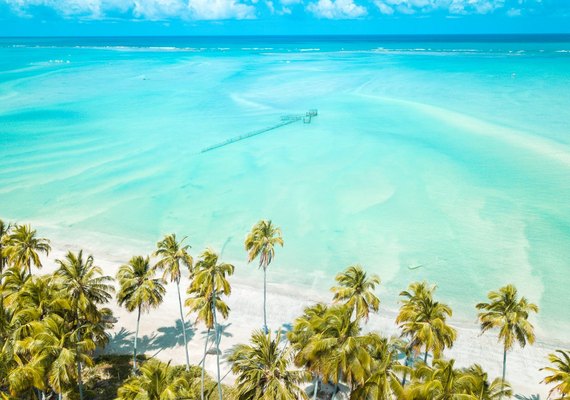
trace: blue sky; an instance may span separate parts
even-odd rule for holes
[[[126,35],[225,35],[248,34],[410,34],[483,33],[570,33],[570,0],[0,0],[0,36]]]

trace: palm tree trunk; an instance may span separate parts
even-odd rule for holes
[[[428,352],[428,347],[426,344],[426,349],[424,359],[424,363],[427,364]]]
[[[204,400],[204,389],[205,369],[205,361],[207,353],[207,348],[210,332],[210,328],[207,329],[207,334],[204,349],[204,355],[202,361],[201,382],[201,400]]]
[[[263,268],[264,274],[264,283],[263,300],[263,304],[264,322],[264,333],[267,334],[268,332],[268,330],[266,318],[266,269],[265,267]]]
[[[62,394],[63,393],[58,393],[58,400],[62,400],[63,399]]]
[[[317,400],[318,388],[319,379],[318,375],[316,375],[314,381],[314,387],[313,396],[313,400]]]
[[[503,363],[502,379],[501,386],[501,393],[499,399],[502,399],[504,389],[504,385],[506,374],[506,360],[507,350],[506,343],[504,346]]]
[[[405,386],[406,382],[407,371],[405,371],[403,377],[402,382],[402,386]],[[406,353],[404,366],[407,367],[408,365],[408,356]]]
[[[217,294],[214,289],[213,296],[213,311],[215,330],[216,349],[217,367],[217,384],[218,388],[219,400],[223,400],[222,393],[222,389],[220,379],[221,375],[220,368],[220,361],[219,354],[220,352],[219,347],[220,339],[219,326],[217,322],[216,303],[216,298]]]
[[[77,354],[78,358],[77,362],[78,382],[79,396],[80,394],[80,400],[83,400],[83,391],[82,372],[82,368],[80,356],[80,351],[78,347],[77,350]],[[81,341],[81,333],[78,326],[77,335],[79,340],[77,341]]]
[[[180,292],[179,285],[179,279],[175,282],[177,283],[177,287],[179,302],[180,316],[182,323],[183,336],[185,349],[186,363],[186,371],[189,371],[190,364],[189,361],[189,357],[187,339],[186,331],[185,326],[185,322],[184,318]]]
[[[136,373],[137,369],[137,363],[136,359],[137,355],[137,341],[138,337],[140,320],[141,314],[141,308],[139,304],[138,311],[136,330],[134,341],[133,362],[133,372]]]

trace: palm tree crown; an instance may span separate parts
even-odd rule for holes
[[[188,268],[189,272],[192,272],[193,261],[192,256],[188,253],[189,245],[183,245],[183,243],[186,238],[184,238],[178,242],[174,233],[169,235],[165,236],[163,240],[157,243],[157,249],[154,254],[156,256],[160,258],[156,265],[158,269],[164,270],[163,277],[164,280],[170,279],[171,282],[179,283],[181,278],[181,265],[184,265]]]
[[[555,353],[549,355],[549,362],[554,365],[541,369],[551,374],[542,381],[547,384],[556,384],[550,391],[549,398],[553,396],[556,392],[561,396],[558,400],[570,400],[570,351],[557,350]]]
[[[259,257],[259,266],[264,269],[268,267],[272,260],[275,254],[275,249],[276,245],[284,246],[280,228],[274,226],[271,220],[262,220],[253,226],[251,231],[247,236],[245,242],[245,247],[248,252],[248,261],[251,262]]]
[[[433,294],[435,291],[435,286],[430,286],[424,282],[420,283],[416,282],[411,284],[408,290],[399,293],[403,298],[399,314],[396,319],[396,323],[402,327],[402,336],[410,337],[410,345],[418,353],[421,347],[425,347],[426,351],[424,361],[427,361],[427,354],[429,350],[433,350],[435,358],[439,358],[444,348],[451,348],[456,337],[456,330],[447,324],[447,318],[452,316],[452,311],[450,307],[433,299]]]
[[[150,266],[149,257],[135,256],[128,263],[120,267],[117,275],[117,279],[120,285],[120,290],[117,295],[117,300],[120,305],[124,305],[127,311],[131,312],[139,308],[145,312],[160,305],[163,299],[165,293],[165,289],[160,279],[154,277],[154,271]]]
[[[282,345],[280,332],[273,340],[270,333],[265,335],[260,329],[253,333],[250,341],[251,345],[238,345],[229,357],[229,361],[233,363],[232,370],[237,377],[237,389],[239,400],[255,400],[259,399],[268,400],[288,400],[307,399],[306,393],[298,386],[305,381],[307,377],[305,373],[299,370],[290,369],[292,358],[292,347]]]
[[[522,348],[528,343],[533,345],[535,338],[534,331],[534,327],[528,320],[531,312],[538,312],[538,306],[530,302],[524,297],[519,299],[517,290],[514,285],[508,285],[499,289],[499,291],[491,291],[488,295],[490,302],[477,304],[476,308],[480,311],[478,315],[482,332],[495,328],[499,328],[499,339],[504,345],[505,350],[510,350],[517,341]]]
[[[30,225],[16,225],[8,238],[4,251],[10,263],[20,268],[27,268],[30,275],[32,264],[38,268],[43,267],[39,256],[40,252],[48,255],[51,250],[49,240],[36,237],[36,230],[33,230]]]
[[[363,318],[368,321],[369,311],[377,312],[379,308],[380,302],[379,298],[374,294],[375,287],[380,284],[380,279],[376,274],[369,277],[360,265],[355,265],[349,267],[343,272],[336,276],[336,280],[340,285],[332,288],[334,295],[333,301],[338,302],[343,302],[350,308],[354,308],[357,318]]]

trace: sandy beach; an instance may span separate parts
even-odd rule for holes
[[[237,275],[231,277],[232,295],[226,300],[231,309],[229,318],[221,323],[223,331],[221,342],[222,359],[236,344],[248,342],[252,330],[262,328],[262,273],[250,270],[255,267],[236,264]],[[175,284],[168,284],[164,302],[156,309],[141,317],[139,343],[139,352],[177,365],[185,362],[177,296]],[[507,354],[507,380],[512,384],[515,394],[525,395],[540,394],[541,398],[547,398],[548,388],[540,383],[543,374],[538,370],[547,364],[547,354],[558,348],[567,348],[568,344],[552,342],[538,336],[536,344],[522,349],[516,348]],[[445,352],[446,357],[456,359],[456,366],[463,368],[477,362],[493,377],[501,376],[502,348],[494,334],[480,335],[477,324],[458,324],[452,317],[451,324],[458,330],[458,336],[453,348]],[[318,291],[272,282],[269,271],[267,302],[268,325],[272,331],[287,330],[296,317],[300,315],[304,307],[319,301],[330,302],[331,298],[328,289],[333,283],[323,282],[323,291]],[[104,352],[127,354],[131,353],[136,321],[136,313],[129,313],[112,301],[109,305],[117,319],[110,342]],[[195,325],[195,315],[186,316],[189,354],[192,365],[201,362],[206,331],[202,324]],[[381,306],[378,315],[372,315],[364,329],[377,331],[386,336],[398,335],[398,329],[394,322],[396,311]],[[129,258],[126,253],[114,252],[113,256],[95,252],[96,265],[100,266],[107,275],[114,276],[119,266]],[[63,258],[67,250],[61,248],[56,248],[45,261],[41,274],[53,271],[56,266],[54,260]],[[206,362],[207,371],[214,377],[216,372],[216,355],[208,355]],[[229,364],[222,361],[222,375],[226,383],[234,382]],[[185,290],[189,282],[186,274],[181,282],[182,298],[186,298]],[[247,275],[239,272],[248,269]]]

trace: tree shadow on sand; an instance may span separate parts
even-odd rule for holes
[[[174,326],[161,327],[157,329],[157,333],[150,335],[139,336],[137,345],[138,349],[141,354],[146,352],[159,351],[166,349],[184,345],[184,339],[181,320],[176,320]],[[115,333],[111,336],[107,345],[104,350],[104,354],[130,354],[133,350],[134,332],[126,330],[123,326],[120,331]],[[187,340],[189,341],[195,336],[195,331],[190,322],[185,322]]]

